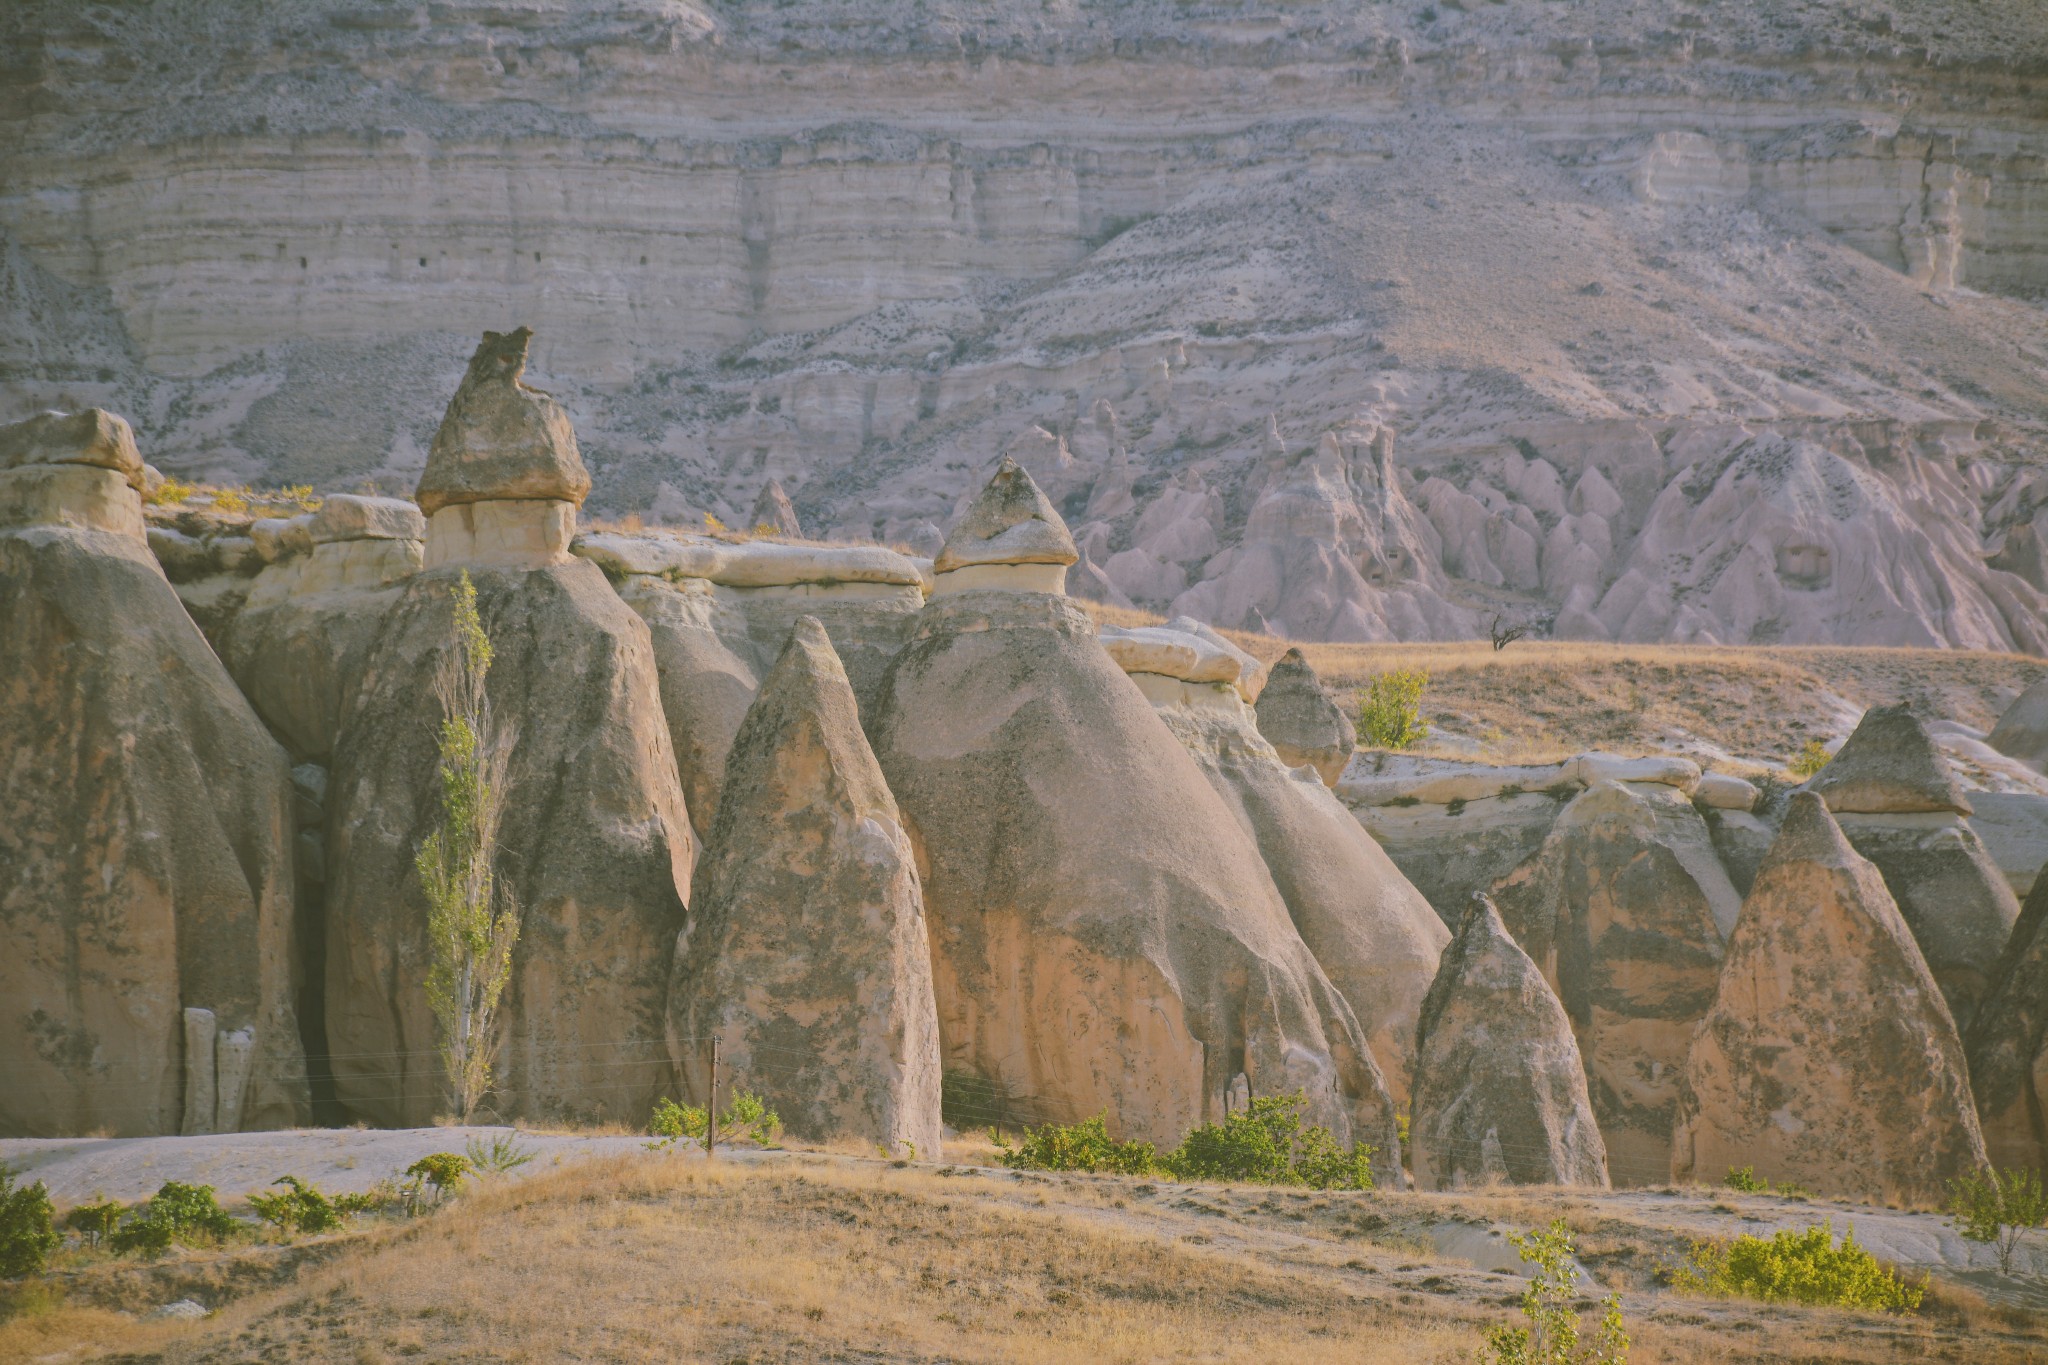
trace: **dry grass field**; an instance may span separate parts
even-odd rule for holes
[[[1350,705],[1371,675],[1394,669],[1420,669],[1429,675],[1422,710],[1434,733],[1416,750],[1509,762],[1541,762],[1590,749],[1685,753],[1730,771],[1778,770],[1810,739],[1840,740],[1867,706],[1907,703],[1926,719],[1946,719],[1987,732],[2010,700],[2048,673],[2048,661],[2017,655],[1941,650],[1828,647],[1737,647],[1518,641],[1497,652],[1485,641],[1372,645],[1310,644],[1301,647],[1324,681]],[[1289,641],[1241,632],[1224,632],[1242,647],[1268,662],[1285,652]],[[1159,624],[1155,615],[1087,603],[1097,621],[1114,625]]]
[[[1655,1287],[1655,1270],[1685,1249],[1659,1213],[1704,1213],[1710,1200],[1535,1191],[1462,1195],[1338,1194],[886,1164],[821,1154],[748,1161],[636,1155],[601,1159],[482,1189],[440,1214],[295,1246],[186,1253],[150,1270],[104,1263],[0,1326],[0,1360],[116,1359],[161,1362],[476,1360],[772,1362],[1344,1362],[1349,1365],[1446,1365],[1473,1360],[1485,1324],[1510,1319],[1519,1278],[1432,1251],[1441,1228],[1569,1220],[1589,1266],[1624,1298],[1636,1363],[1945,1361],[2005,1365],[2048,1358],[2048,1318],[1990,1306],[1967,1289],[1938,1280],[1920,1314],[1903,1318],[1682,1297]],[[125,1312],[189,1292],[220,1309],[204,1322],[150,1322]]]

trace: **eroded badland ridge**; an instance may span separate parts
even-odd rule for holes
[[[291,3],[139,7],[9,6],[0,200],[0,416],[97,404],[131,415],[155,462],[182,476],[408,490],[477,331],[534,325],[536,382],[561,396],[591,458],[594,512],[743,525],[765,482],[779,479],[808,528],[933,551],[1003,451],[1028,467],[1075,529],[1078,591],[1222,625],[1327,640],[1470,638],[1502,614],[1568,638],[2046,648],[2041,463],[2048,446],[2043,297],[2048,290],[2048,18],[2038,6],[1915,3],[1087,4]]]

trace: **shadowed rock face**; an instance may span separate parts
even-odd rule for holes
[[[1800,792],[1742,907],[1713,1006],[1689,1049],[1673,1149],[1673,1179],[1715,1181],[1730,1167],[1753,1165],[1759,1177],[1799,1182],[1818,1192],[1913,1205],[1939,1204],[1950,1180],[1985,1162],[1985,1153],[1955,1024],[1877,869],[1855,852],[1817,795]]]
[[[1986,739],[1995,750],[2040,768],[2048,766],[2048,678],[2032,685],[2006,709]]]
[[[687,1092],[700,1104],[707,1101],[709,1039],[718,1037],[728,1084],[760,1092],[793,1134],[808,1139],[854,1138],[936,1160],[940,1153],[940,1056],[925,919],[911,844],[860,725],[852,690],[820,622],[801,617],[746,715],[726,767],[726,796],[696,878],[697,894],[687,929],[677,944],[669,1007],[671,1051]]]
[[[0,943],[0,1133],[11,1135],[154,1134],[288,1126],[308,1117],[304,1061],[292,1004],[290,792],[286,760],[182,608],[143,540],[136,483],[142,471],[126,421],[96,411],[0,428],[0,463],[11,477],[70,472],[106,486],[52,484],[133,519],[128,534],[66,522],[62,496],[45,507],[50,520],[0,529]],[[206,1025],[188,1054],[185,1011],[203,1012]],[[226,1051],[228,1084],[216,1086],[220,1051]]]
[[[1312,667],[1298,649],[1291,649],[1273,666],[1257,701],[1257,724],[1260,733],[1274,746],[1283,762],[1292,768],[1306,764],[1315,768],[1325,784],[1333,788],[1356,747],[1356,730],[1320,682]]]
[[[1554,1183],[1608,1187],[1605,1147],[1593,1114],[1579,1052],[1569,1019],[1540,972],[1508,933],[1491,901],[1476,895],[1457,935],[1446,950],[1418,1017],[1417,1066],[1410,1125],[1410,1155],[1418,1187],[1428,1190],[1505,1180],[1525,1184]]]
[[[1971,1083],[1989,1160],[2000,1169],[2019,1167],[2048,1170],[2048,1016],[2048,907],[2048,877],[2036,880],[1980,1008],[1964,1035]]]
[[[1874,814],[1920,813],[1946,811],[1968,816],[1972,808],[1951,768],[1918,718],[1903,706],[1873,708],[1867,711],[1850,737],[1822,771],[1805,783],[1805,789],[1823,796],[1831,813]]]
[[[1539,852],[1494,887],[1504,921],[1552,984],[1574,1025],[1614,1179],[1625,1184],[1660,1182],[1666,1166],[1678,1082],[1694,1027],[1713,1001],[1724,941],[1741,902],[1716,857],[1702,817],[1684,800],[1606,781],[1596,783],[1564,809]]]
[[[558,500],[580,505],[591,486],[567,415],[551,396],[522,383],[532,332],[524,326],[508,333],[486,332],[436,433],[415,500],[428,517],[449,505],[498,500]]]

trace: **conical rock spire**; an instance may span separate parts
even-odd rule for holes
[[[944,573],[976,565],[1073,564],[1080,555],[1063,519],[1024,469],[1007,455],[990,481],[951,532],[935,562],[934,571]]]
[[[557,500],[580,506],[591,486],[567,414],[551,396],[522,383],[532,331],[522,326],[508,333],[485,332],[437,431],[415,497],[421,509],[429,517],[445,506],[494,500]]]

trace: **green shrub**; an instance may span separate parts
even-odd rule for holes
[[[719,1133],[721,1137],[746,1138],[764,1147],[775,1147],[782,1127],[778,1114],[766,1107],[761,1097],[755,1092],[739,1090],[734,1093],[726,1112],[719,1117]]]
[[[1536,1266],[1519,1304],[1530,1325],[1523,1327],[1499,1325],[1486,1331],[1487,1365],[1625,1365],[1630,1344],[1617,1295],[1606,1295],[1598,1331],[1590,1342],[1581,1343],[1581,1323],[1574,1305],[1579,1271],[1574,1263],[1575,1243],[1567,1224],[1560,1218],[1544,1230],[1508,1236],[1523,1261]]]
[[[480,1137],[471,1138],[465,1147],[465,1156],[479,1173],[502,1174],[532,1161],[535,1155],[534,1150],[519,1146],[515,1134],[498,1134],[487,1141]]]
[[[1821,740],[1808,740],[1804,747],[1787,763],[1787,770],[1794,776],[1802,780],[1810,779],[1827,766],[1831,757]]]
[[[74,1207],[65,1214],[64,1227],[80,1233],[90,1246],[97,1247],[112,1234],[128,1208],[120,1201],[101,1199]]]
[[[1995,1245],[2001,1274],[2010,1274],[2012,1257],[2024,1235],[2048,1218],[2048,1203],[2039,1174],[2029,1169],[1979,1170],[1951,1183],[1948,1209],[1957,1231],[1968,1240]]]
[[[1106,1128],[1106,1115],[1101,1114],[1076,1124],[1062,1125],[1051,1123],[1025,1128],[1019,1145],[1004,1148],[999,1158],[1003,1165],[1015,1169],[1100,1172],[1139,1175],[1150,1174],[1157,1166],[1156,1151],[1152,1143],[1139,1141],[1119,1142],[1110,1137]]]
[[[113,1232],[108,1243],[115,1252],[139,1251],[152,1254],[166,1251],[175,1242],[215,1242],[233,1232],[236,1221],[219,1206],[212,1186],[168,1181],[142,1206],[136,1216]]]
[[[259,1218],[283,1231],[315,1234],[334,1230],[340,1226],[343,1216],[337,1205],[316,1188],[291,1175],[286,1175],[273,1182],[273,1187],[286,1186],[286,1190],[277,1194],[251,1193],[249,1203]]]
[[[1375,675],[1369,679],[1359,704],[1358,739],[1373,748],[1392,750],[1404,749],[1428,736],[1429,726],[1420,718],[1420,700],[1428,681],[1428,674],[1420,670],[1398,669]]]
[[[438,1203],[444,1198],[460,1191],[473,1168],[468,1158],[462,1154],[442,1152],[422,1157],[404,1170],[403,1175],[407,1180],[401,1195],[409,1211],[416,1213],[425,1205]]]
[[[40,1181],[26,1185],[16,1185],[14,1172],[4,1163],[0,1163],[0,1277],[15,1278],[40,1272],[61,1239],[54,1226],[52,1205],[46,1186]]]
[[[701,1140],[705,1135],[707,1127],[707,1112],[701,1108],[679,1104],[673,1100],[665,1097],[657,1101],[651,1117],[648,1132],[653,1141],[647,1144],[649,1150],[665,1150],[681,1139]]]
[[[1802,1231],[1782,1230],[1769,1239],[1744,1234],[1730,1242],[1695,1242],[1687,1262],[1671,1276],[1677,1287],[1695,1292],[1752,1298],[1765,1301],[1869,1309],[1900,1313],[1917,1310],[1926,1286],[1908,1284],[1854,1241],[1852,1227],[1836,1245],[1829,1222]]]
[[[1222,1124],[1206,1124],[1187,1132],[1179,1146],[1160,1160],[1164,1169],[1175,1178],[1305,1186],[1321,1189],[1374,1189],[1371,1161],[1376,1148],[1361,1144],[1345,1150],[1325,1127],[1304,1125],[1305,1094],[1255,1097],[1245,1111],[1229,1114]]]

